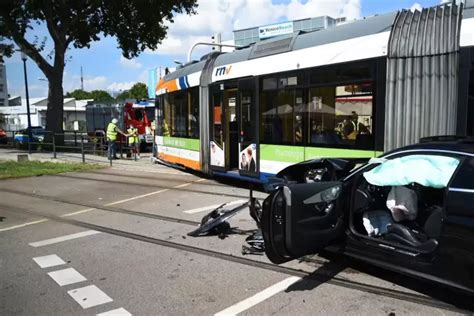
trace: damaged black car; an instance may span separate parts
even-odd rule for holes
[[[322,160],[309,170],[301,167],[293,168],[295,175],[286,171],[270,184],[271,194],[264,200],[261,221],[266,256],[273,262],[278,264],[323,250],[341,253],[387,269],[436,282],[474,294],[474,142],[470,139],[447,139],[432,138],[420,143],[395,150],[358,166],[353,161],[335,160]]]

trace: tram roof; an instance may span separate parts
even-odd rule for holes
[[[250,59],[263,57],[283,52],[278,50],[283,46],[279,44],[284,42],[291,46],[290,41],[293,41],[291,49],[284,50],[284,52],[298,50],[327,44],[364,36],[390,31],[398,12],[393,12],[385,14],[374,16],[321,30],[304,33],[305,32],[296,32],[289,35],[276,37],[269,40],[260,41],[246,48],[229,53],[223,54],[218,56],[214,65],[215,66],[225,65]],[[254,52],[264,45],[267,52],[257,57]],[[271,43],[275,43],[273,50]]]
[[[281,53],[285,52],[298,50],[337,42],[350,39],[386,32],[390,31],[397,15],[398,11],[388,13],[374,16],[350,22],[333,27],[321,30],[309,32],[297,32],[258,42],[232,52],[220,54],[215,60],[214,67],[220,66]],[[170,80],[201,71],[204,67],[206,59],[200,61],[187,64],[164,77],[165,81]],[[474,6],[467,4],[463,11],[463,19],[474,17]]]

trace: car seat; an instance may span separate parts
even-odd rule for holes
[[[422,232],[416,222],[412,222],[404,224],[398,223],[393,223],[387,227],[387,232],[384,236],[385,240],[393,241],[401,244],[415,248],[421,252],[428,253],[434,251],[438,244],[437,238],[439,238],[443,221],[445,216],[443,208],[438,206],[433,206],[426,210],[428,215],[422,227]]]

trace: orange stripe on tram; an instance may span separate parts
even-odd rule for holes
[[[168,154],[163,153],[159,153],[159,158],[165,161],[173,163],[180,164],[189,168],[200,171],[201,170],[199,161],[197,161],[180,157]]]
[[[179,89],[176,83],[176,79],[173,79],[165,82],[164,79],[160,79],[160,80],[158,83],[155,91],[166,90],[167,92],[171,92],[179,90]]]

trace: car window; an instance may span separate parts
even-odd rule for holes
[[[417,183],[427,187],[439,188],[443,188],[447,186],[455,171],[461,161],[457,158],[439,155],[418,155],[409,155],[388,160],[369,171],[363,173],[364,177],[370,184],[378,186],[401,186],[413,183]]]
[[[465,160],[461,166],[460,170],[456,174],[450,186],[450,187],[454,188],[469,189],[474,189],[474,157],[469,158]]]

